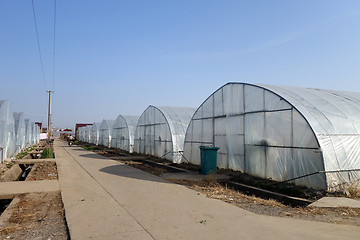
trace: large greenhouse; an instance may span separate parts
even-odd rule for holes
[[[177,107],[161,107],[149,106],[142,114],[139,119],[135,132],[134,145],[134,152],[152,155],[158,157],[164,158],[176,163],[181,161],[185,134],[187,128],[191,118],[195,111],[195,108]]]
[[[113,126],[112,133],[111,143],[111,147],[116,148],[118,148],[129,152],[132,153],[134,148],[134,138],[136,126],[139,118],[139,116],[125,116],[119,115],[115,121]]]
[[[10,102],[6,100],[0,100],[0,162],[1,162],[6,158],[12,157],[15,152],[16,148],[15,124],[13,113],[10,107]]]
[[[32,136],[32,132],[31,123],[30,119],[25,119],[25,125],[26,131],[25,142],[26,148],[31,146],[32,144],[32,140],[31,142]]]
[[[78,132],[80,142],[81,141],[85,142],[86,138],[86,128],[84,125],[83,127],[79,127]]]
[[[105,146],[109,148],[111,147],[111,144],[112,128],[115,121],[113,120],[103,120],[100,126],[99,131],[99,145],[101,145]]]
[[[299,185],[332,191],[360,182],[360,93],[355,93],[315,89],[246,84],[242,83],[228,83],[212,94],[196,111],[190,123],[185,137],[184,156],[194,164],[200,164],[199,146],[206,145],[219,147],[218,156],[218,167],[242,171],[254,176],[281,181],[297,178],[291,182]]]
[[[99,137],[100,127],[101,123],[95,122],[91,126],[90,139],[90,143],[97,145],[99,144]]]
[[[16,153],[18,153],[23,149],[26,147],[26,127],[25,122],[24,113],[18,113],[14,112],[13,115],[14,115],[15,125],[16,146]]]

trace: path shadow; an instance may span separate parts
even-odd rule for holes
[[[88,151],[86,152],[90,151],[82,148],[77,148],[71,147],[72,150],[77,151]]]
[[[167,181],[157,176],[132,167],[127,165],[118,164],[111,166],[105,167],[99,170],[99,171],[121,177],[127,178],[131,178],[141,180],[157,182],[165,183],[170,184],[174,184],[172,183]]]
[[[110,158],[103,156],[99,154],[94,153],[91,153],[87,154],[82,154],[78,156],[80,157],[91,158],[96,159],[107,160],[111,160]]]

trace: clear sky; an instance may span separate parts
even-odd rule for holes
[[[47,121],[47,89],[55,90],[53,101],[53,126],[58,127],[73,127],[76,122],[99,122],[103,119],[114,119],[119,115],[140,115],[148,105],[197,107],[211,94],[225,83],[237,81],[241,82],[332,89],[360,92],[360,1],[338,0],[284,0],[280,1],[258,0],[245,1],[239,0],[142,0],[57,0],[55,77],[53,82],[53,38],[54,0],[34,0],[42,56],[44,64],[45,83],[42,75],[34,23],[31,0],[0,0],[0,66],[1,98],[10,100],[13,111],[24,112],[34,120]]]

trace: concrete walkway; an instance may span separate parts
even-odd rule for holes
[[[59,184],[57,180],[42,180],[40,181],[22,181],[4,182],[0,182],[0,196],[3,195],[14,195],[33,192],[44,192],[55,191],[59,191]]]
[[[317,207],[328,208],[339,207],[343,207],[360,208],[360,200],[351,199],[343,197],[344,198],[338,197],[324,197],[311,204],[310,205],[310,206]]]
[[[155,176],[130,167],[75,146],[68,147],[65,142],[55,141],[56,160],[58,167],[59,181],[65,208],[66,217],[72,239],[154,239],[159,240],[172,239],[196,240],[205,239],[311,239],[359,239],[360,227],[307,221],[285,218],[257,215],[221,201],[207,198],[203,195],[180,185],[173,184]]]

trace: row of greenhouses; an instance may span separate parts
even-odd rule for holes
[[[359,187],[360,177],[360,93],[304,88],[236,83],[227,83],[212,94],[197,108],[165,107],[150,106],[138,117],[121,115],[115,120],[105,120],[79,129],[78,138],[85,142],[163,158],[175,163],[188,162],[200,166],[200,146],[210,146],[219,147],[217,154],[217,167],[239,171],[257,177],[279,181],[288,181],[297,185],[333,191],[350,187]]]
[[[6,158],[10,158],[24,149],[38,143],[40,140],[40,127],[29,119],[24,117],[24,113],[12,112],[9,101],[5,100],[0,100],[0,163],[2,163]]]

